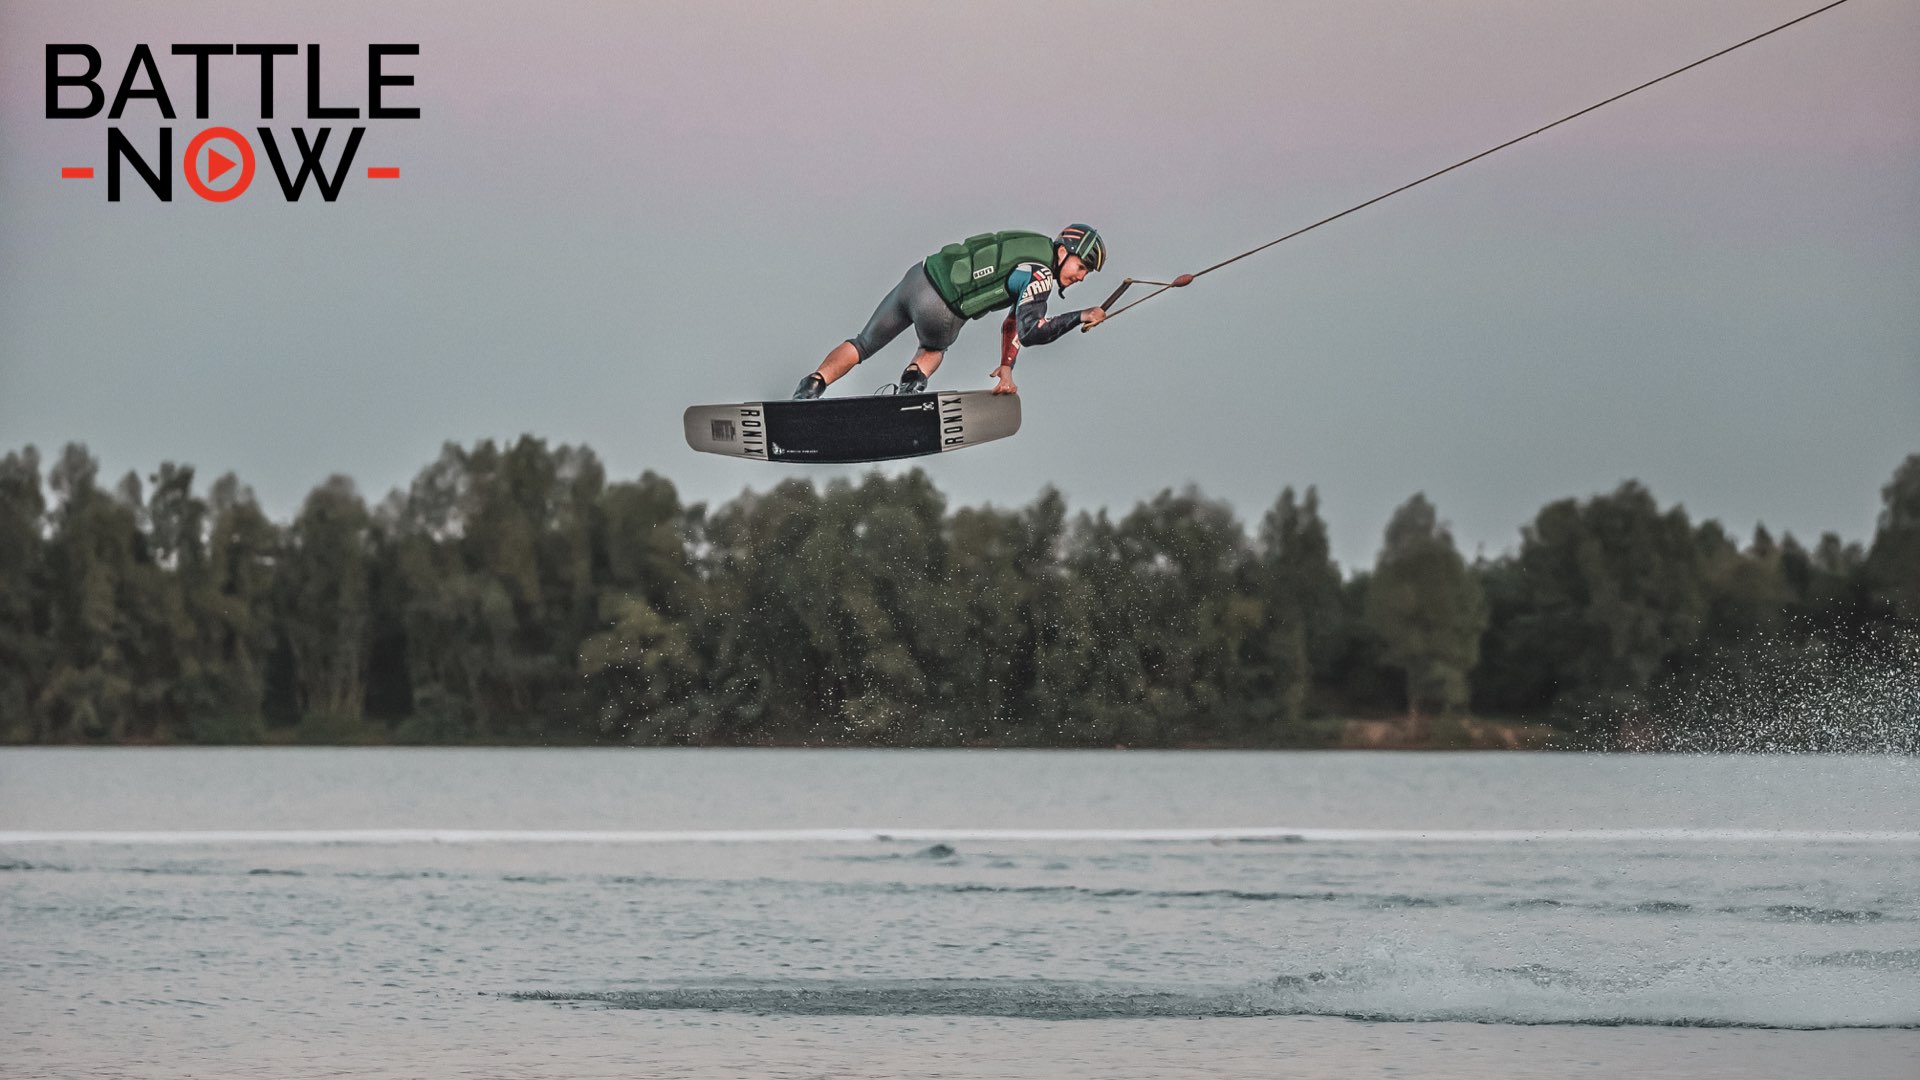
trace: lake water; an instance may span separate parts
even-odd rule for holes
[[[72,1077],[1394,1076],[1903,1077],[1920,1076],[1920,762],[1903,758],[1429,754],[718,750],[10,749],[0,757],[0,1075]]]

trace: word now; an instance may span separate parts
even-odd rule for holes
[[[225,203],[244,193],[253,181],[256,164],[252,143],[239,132],[229,127],[209,127],[192,137],[180,162],[188,186],[203,199]],[[292,128],[293,141],[299,157],[298,170],[290,173],[271,128],[261,127],[256,129],[280,188],[288,201],[298,200],[310,176],[326,202],[335,201],[365,132],[363,126],[350,129],[336,169],[329,175],[321,159],[332,130],[324,126],[310,142],[306,129]],[[108,129],[108,201],[120,201],[122,163],[130,164],[160,201],[172,200],[172,174],[165,163],[172,157],[172,128],[160,128],[157,167],[144,158],[119,128]],[[240,161],[229,160],[215,148],[208,148],[208,166],[204,180],[197,162],[201,151],[213,140],[223,140],[238,149]],[[223,189],[215,189],[208,184],[236,166],[241,170],[234,183]],[[398,177],[398,169],[369,169],[371,178]]]

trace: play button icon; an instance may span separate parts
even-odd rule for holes
[[[244,192],[250,185],[255,173],[255,158],[253,148],[238,131],[227,127],[210,127],[198,133],[188,144],[183,163],[186,182],[195,193],[208,201],[219,202],[230,201]],[[239,172],[236,180],[225,189],[215,190],[209,182],[218,180],[237,167]],[[217,139],[228,143],[239,153],[237,162],[208,143]],[[199,163],[202,148],[206,150],[204,167]]]

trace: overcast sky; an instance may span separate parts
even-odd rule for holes
[[[790,475],[840,474],[695,455],[681,440],[685,405],[785,395],[918,258],[971,232],[1093,222],[1110,240],[1110,268],[1068,299],[1090,304],[1121,279],[1191,271],[1351,205],[1818,6],[1816,0],[1139,3],[112,3],[0,1],[0,450],[85,441],[110,477],[170,460],[239,475],[283,521],[329,473],[350,474],[373,501],[432,461],[442,441],[534,435],[595,448],[615,478],[660,471],[690,500],[721,500]],[[1882,483],[1920,441],[1920,11],[1910,0],[1856,1],[1155,301],[1101,328],[1022,355],[1025,428],[1017,438],[924,463],[955,503],[1020,505],[1052,483],[1077,507],[1127,508],[1165,487],[1196,483],[1255,523],[1283,486],[1318,484],[1341,561],[1370,564],[1392,507],[1424,490],[1468,552],[1509,550],[1541,504],[1639,479],[1660,499],[1730,526],[1869,537]],[[132,176],[123,202],[105,201],[106,120],[46,119],[43,47],[53,41],[97,45],[111,90],[136,42],[152,45],[176,108],[175,156],[200,128],[346,124],[304,119],[303,59],[281,62],[275,119],[261,121],[255,60],[215,59],[208,120],[193,119],[193,62],[166,49],[188,42],[321,42],[324,104],[364,106],[367,43],[419,42],[421,55],[388,64],[418,81],[387,93],[422,119],[371,121],[339,202],[283,200],[263,155],[253,188],[229,204],[206,203],[180,182],[165,205]],[[965,331],[936,384],[988,387],[998,334],[989,320]],[[895,377],[912,350],[902,340],[834,389],[861,393]],[[158,144],[155,105],[136,100],[119,123],[142,148]],[[62,166],[95,166],[97,180],[61,180]],[[400,166],[400,180],[366,180],[368,165]]]

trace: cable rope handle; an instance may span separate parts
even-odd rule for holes
[[[1356,205],[1217,263],[1190,275],[1182,275],[1169,282],[1148,282],[1127,278],[1103,306],[1103,310],[1116,301],[1131,284],[1152,284],[1160,287],[1118,308],[1107,311],[1107,320],[1173,288],[1181,287],[1198,278],[1431,180],[1647,88],[1842,5],[1849,0],[1832,0],[1823,6],[1582,109]],[[1083,334],[1095,327],[1082,325]]]
[[[1198,274],[1181,274],[1170,282],[1152,281],[1143,279],[1125,278],[1121,284],[1099,307],[1108,313],[1108,317],[1115,313],[1113,306],[1132,284],[1154,285],[1160,287],[1155,292],[1139,298],[1117,310],[1124,310],[1171,288],[1183,287],[1190,283]],[[1088,332],[1095,327],[1082,324],[1080,328],[1082,333]]]

